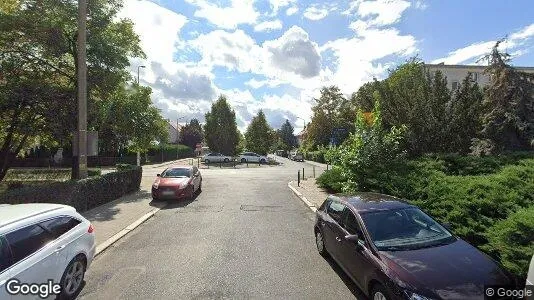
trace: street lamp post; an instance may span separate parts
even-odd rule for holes
[[[304,129],[306,127],[306,123],[305,119],[302,118],[297,116],[297,118],[303,120],[304,125]]]
[[[78,67],[77,74],[78,121],[77,140],[78,146],[77,161],[74,174],[77,179],[87,178],[88,174],[87,169],[87,75],[86,52],[86,40],[87,6],[87,0],[78,0],[78,25],[77,48],[77,63]]]
[[[145,68],[145,66],[144,65],[140,65],[138,66],[137,67],[137,85],[141,84],[140,83],[140,68]],[[139,150],[138,152],[137,150],[136,159],[137,166],[140,166],[141,164],[141,158]]]
[[[137,68],[137,83],[139,86],[140,80],[140,74],[139,76],[140,72],[140,68],[145,68],[145,66],[143,65],[139,65]]]

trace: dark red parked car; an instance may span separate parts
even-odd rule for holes
[[[391,196],[372,193],[362,193],[355,195],[338,195],[330,196],[317,211],[316,223],[314,229],[317,248],[320,254],[331,256],[345,272],[371,300],[410,299],[414,300],[437,299],[484,299],[484,285],[502,285],[515,286],[514,278],[498,266],[496,262],[466,242],[455,236],[446,229],[416,207]]]
[[[152,197],[154,200],[167,199],[183,199],[181,198],[193,199],[196,193],[201,191],[202,187],[202,177],[199,170],[196,166],[174,166],[166,169],[160,174],[158,174],[152,186]]]

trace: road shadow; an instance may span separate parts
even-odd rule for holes
[[[125,203],[133,203],[143,201],[152,196],[151,195],[150,192],[144,190],[140,190],[133,193],[126,195],[115,200],[111,202],[103,204],[87,211],[81,213],[86,218],[92,221],[106,221],[113,220],[118,213],[122,210],[116,206]]]
[[[365,296],[363,292],[352,280],[331,257],[325,257],[324,259],[331,267],[355,297],[356,299],[361,300],[369,300],[369,298]]]
[[[155,200],[153,199],[149,204],[152,206],[160,208],[162,210],[166,210],[180,208],[185,207],[192,203],[196,201],[201,192],[197,191],[192,199],[161,199]]]

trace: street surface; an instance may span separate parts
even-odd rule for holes
[[[243,169],[202,169],[203,191],[192,203],[187,201],[172,203],[160,211],[152,218],[98,256],[86,274],[86,285],[78,298],[85,299],[296,299],[348,299],[353,298],[364,299],[361,293],[336,264],[322,258],[316,251],[313,232],[314,215],[287,187],[288,180],[296,180],[298,170],[304,167],[307,174],[312,174],[312,165],[276,158],[285,164],[278,166]]]

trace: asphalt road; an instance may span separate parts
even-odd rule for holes
[[[297,170],[312,166],[283,159],[283,166],[240,169],[214,169],[202,170],[203,180],[203,191],[193,202],[176,202],[159,211],[156,215],[96,258],[86,275],[86,284],[79,297],[83,299],[320,299],[364,299],[360,292],[335,263],[322,258],[316,251],[313,232],[314,215],[287,187],[288,180],[296,180]]]

